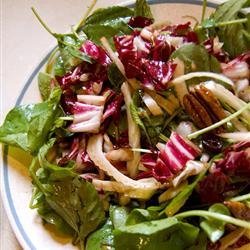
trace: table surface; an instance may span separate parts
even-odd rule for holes
[[[35,19],[30,9],[31,5],[35,7],[46,22],[52,29],[58,32],[64,32],[69,30],[69,24],[75,24],[81,17],[91,1],[89,0],[27,0],[1,0],[1,21],[1,52],[0,68],[1,84],[1,106],[0,119],[1,123],[7,112],[13,106],[20,91],[23,87],[25,81],[34,68],[44,56],[48,49],[54,47],[55,41],[38,23]],[[17,250],[21,249],[12,231],[2,204],[0,199],[0,250]],[[99,0],[96,7],[121,3],[124,0]]]

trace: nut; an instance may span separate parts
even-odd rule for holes
[[[230,211],[235,217],[240,219],[249,221],[250,219],[250,208],[246,205],[244,203],[233,201],[227,201],[223,203],[228,207]]]
[[[217,122],[226,117],[225,113],[221,105],[217,99],[213,94],[212,92],[202,85],[198,85],[200,86],[195,87],[193,91],[188,94],[184,95],[183,102],[186,112],[189,114],[193,121],[196,126],[201,129],[211,125],[216,122]],[[219,133],[223,132],[223,128],[221,127],[216,129],[216,132]]]
[[[194,94],[190,93],[191,94],[186,94],[183,99],[183,103],[186,111],[190,116],[197,127],[202,128],[212,125],[213,122],[205,108],[201,104],[197,99]]]
[[[209,89],[202,85],[200,85],[195,88],[195,93],[207,106],[211,111],[211,112],[217,119],[217,121],[220,120],[224,119],[226,116],[224,111],[221,105],[218,100]]]

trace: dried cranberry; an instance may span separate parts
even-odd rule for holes
[[[209,152],[207,153],[217,154],[221,152],[222,152],[223,147],[223,143],[219,137],[213,134],[204,134],[202,137],[202,144],[204,151]]]

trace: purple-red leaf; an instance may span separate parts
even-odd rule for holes
[[[120,115],[122,103],[123,103],[123,96],[124,95],[120,94],[116,96],[115,96],[112,101],[108,104],[104,112],[102,120],[104,121],[105,120],[109,117],[111,117],[115,120],[118,120]]]
[[[242,177],[247,176],[245,177],[250,177],[250,142],[246,141],[247,142],[241,142],[236,144],[231,147],[230,147],[225,150],[223,159],[222,159],[216,163],[216,171],[221,171],[229,176],[238,176]]]
[[[214,40],[216,39],[212,38],[211,38],[207,39],[207,40],[203,42],[204,47],[206,48],[207,52],[217,58],[218,61],[221,62],[225,63],[228,62],[229,58],[228,54],[224,51],[221,49],[219,50],[214,48]]]
[[[164,36],[158,36],[152,44],[142,38],[138,32],[135,32],[131,35],[118,36],[114,37],[114,43],[120,58],[125,68],[126,76],[129,78],[135,78],[139,80],[144,86],[151,89],[160,90],[164,90],[168,87],[167,83],[172,79],[176,65],[172,61],[168,61],[169,57],[174,49],[164,38]]]
[[[111,60],[102,47],[98,46],[91,41],[89,40],[88,40],[84,42],[81,47],[80,50],[93,59],[100,64],[104,66],[106,66],[110,64],[111,62]]]
[[[166,165],[162,159],[160,158],[158,158],[156,162],[156,166],[152,169],[152,176],[157,180],[162,183],[163,183],[172,178],[173,176],[172,172],[170,170]]]
[[[224,198],[223,194],[230,183],[229,179],[226,175],[221,172],[216,172],[212,174],[210,174],[202,180],[199,184],[199,193],[201,201],[204,204],[209,204],[223,201],[225,199]]]
[[[222,159],[216,162],[213,172],[203,179],[200,183],[199,192],[202,203],[209,203],[220,202],[224,200],[227,191],[236,190],[240,187],[237,187],[236,183],[231,183],[230,179],[236,176],[245,178],[250,176],[250,142],[241,142],[227,148],[224,152]],[[242,185],[241,182],[237,184]]]
[[[152,19],[145,17],[139,16],[135,16],[137,17],[131,17],[128,23],[128,25],[132,27],[133,28],[143,28],[152,24],[153,23],[153,19]]]
[[[159,152],[152,154],[146,154],[142,155],[141,159],[141,163],[149,170],[139,174],[137,178],[141,178],[141,177],[146,175],[148,176],[152,176],[159,181],[163,183],[168,181],[173,178],[181,172],[185,167],[187,161],[195,159],[200,153],[200,150],[191,142],[185,139],[175,132],[173,132],[170,137],[170,139],[163,148]]]
[[[154,40],[154,46],[151,51],[151,56],[153,60],[157,61],[161,61],[165,62],[168,61],[169,58],[172,53],[175,49],[168,41],[167,42],[164,35],[158,35]]]
[[[170,61],[166,62],[143,59],[142,60],[142,64],[144,67],[144,71],[148,77],[145,81],[145,77],[142,77],[138,76],[139,79],[146,85],[152,82],[155,89],[161,91],[159,90],[164,90],[168,87],[167,83],[170,81],[173,76],[176,65]]]

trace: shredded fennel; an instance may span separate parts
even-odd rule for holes
[[[189,73],[176,78],[172,80],[172,84],[178,84],[191,79],[193,78],[200,77],[206,77],[216,79],[222,81],[226,83],[232,87],[234,87],[234,84],[232,80],[223,75],[215,73],[209,72],[191,72],[193,73]]]

